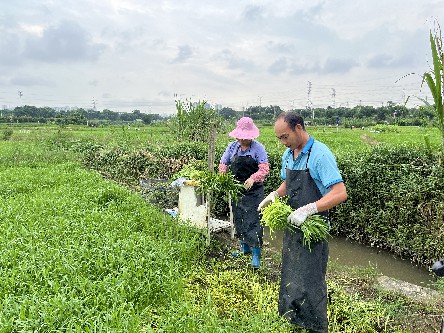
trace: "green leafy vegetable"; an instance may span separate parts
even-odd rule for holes
[[[307,246],[311,250],[311,243],[326,240],[329,235],[329,226],[326,220],[320,215],[310,215],[307,219],[300,227],[304,235],[303,240],[303,244]]]
[[[293,212],[293,210],[287,203],[287,199],[279,198],[274,201],[274,202],[262,209],[261,214],[262,212],[261,222],[270,228],[270,233],[276,230],[280,230],[284,231],[289,230],[293,230],[291,225],[287,220],[289,214]],[[321,215],[310,215],[304,223],[299,227],[303,233],[303,245],[308,247],[311,252],[311,243],[326,240],[329,235],[329,226],[326,220]]]
[[[262,213],[261,222],[267,226],[268,226],[270,230],[270,234],[276,230],[281,230],[285,231],[285,230],[289,229],[290,225],[287,221],[287,216],[294,210],[290,206],[286,204],[287,199],[279,198],[273,202],[269,205],[263,208],[261,212]]]
[[[244,188],[242,184],[237,180],[236,180],[231,172],[223,173],[215,173],[210,171],[206,171],[198,170],[194,168],[189,166],[185,166],[182,170],[174,175],[175,178],[184,177],[190,180],[196,181],[197,185],[196,185],[203,193],[222,194],[222,197],[227,198],[229,195],[235,202],[239,196],[243,194]]]

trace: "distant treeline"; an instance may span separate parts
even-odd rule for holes
[[[371,106],[339,107],[293,109],[302,114],[308,124],[319,125],[327,125],[347,127],[359,127],[377,124],[392,124],[410,126],[426,126],[432,124],[434,120],[434,113],[424,106],[420,106],[416,108],[410,108],[387,101],[386,105],[378,107]],[[101,111],[79,108],[68,110],[58,110],[48,107],[40,107],[25,105],[10,110],[6,109],[1,111],[0,123],[43,123],[97,125],[105,123],[126,123],[137,122],[148,124],[170,118],[157,114],[149,114],[143,113],[139,110],[135,110],[129,113],[112,111],[107,109]],[[240,111],[225,107],[217,111],[218,116],[226,120],[236,120],[243,116],[248,116],[261,123],[272,123],[274,118],[280,113],[284,111],[280,106],[251,106],[242,111]]]
[[[78,108],[69,110],[58,110],[48,107],[40,107],[25,105],[9,110],[7,109],[1,110],[0,123],[45,123],[66,124],[96,125],[106,123],[117,123],[140,122],[145,124],[149,124],[154,121],[158,121],[164,118],[158,114],[146,114],[136,110],[130,113],[121,112],[117,112],[106,109],[102,111],[98,111],[91,109],[86,110],[82,108]]]
[[[304,118],[306,123],[316,125],[327,125],[347,127],[360,127],[378,124],[394,124],[402,126],[424,126],[431,125],[435,119],[435,114],[424,106],[416,108],[409,108],[389,102],[384,106],[377,107],[371,106],[356,106],[351,108],[347,107],[338,107],[293,109],[301,114]],[[268,106],[266,107],[257,106],[250,107],[241,114],[250,117],[257,121],[268,123],[272,123],[274,118],[283,111],[279,106]],[[228,109],[221,109],[220,114],[225,118],[234,116],[232,110]],[[234,113],[239,114],[239,112]]]

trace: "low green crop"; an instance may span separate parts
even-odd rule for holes
[[[270,233],[276,230],[293,230],[291,225],[287,219],[289,214],[291,214],[293,210],[287,203],[287,199],[278,198],[269,205],[262,209],[261,214],[262,212],[261,222],[270,228]],[[321,215],[312,215],[307,218],[305,222],[299,227],[303,233],[303,245],[308,247],[311,252],[311,243],[326,240],[329,235],[329,226],[326,220]]]

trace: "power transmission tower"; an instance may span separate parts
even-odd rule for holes
[[[335,102],[336,92],[334,88],[332,88],[332,92],[331,96],[333,100],[333,108],[335,108]]]
[[[307,109],[312,110],[312,118],[314,121],[314,109],[312,107],[311,92],[312,84],[309,80],[308,82],[308,86],[307,99]]]
[[[20,106],[22,106],[22,101],[23,91],[18,91],[18,95],[20,100]]]

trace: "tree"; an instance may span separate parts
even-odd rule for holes
[[[142,116],[142,120],[144,124],[149,124],[155,121],[160,120],[163,118],[158,114],[146,114]]]
[[[219,114],[223,119],[227,120],[229,119],[238,117],[238,112],[234,110],[231,108],[227,107],[223,107],[219,112]]]

